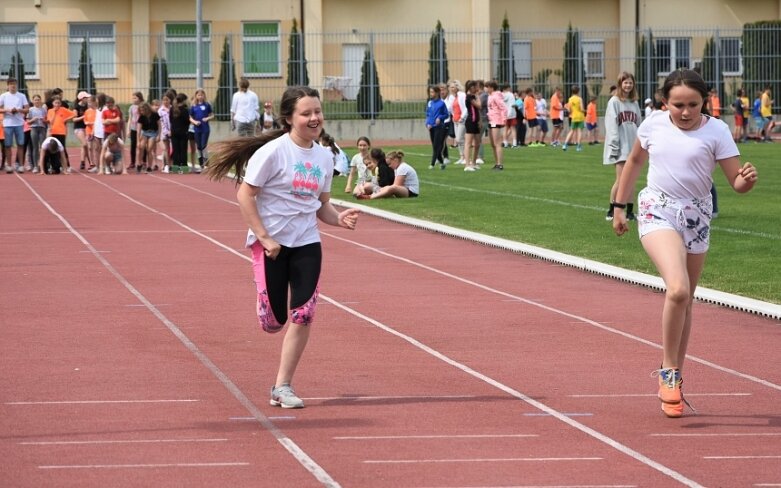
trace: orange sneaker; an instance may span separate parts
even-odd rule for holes
[[[675,368],[663,368],[655,372],[659,377],[659,386],[658,397],[662,403],[661,406],[662,410],[667,417],[675,418],[682,417],[684,405],[681,389],[682,383],[682,378],[679,369]]]

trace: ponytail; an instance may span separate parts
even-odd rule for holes
[[[210,180],[219,181],[226,177],[233,170],[236,185],[240,184],[243,180],[246,164],[255,152],[267,143],[283,135],[287,131],[283,129],[277,129],[252,137],[239,137],[215,143],[206,167],[206,175]]]

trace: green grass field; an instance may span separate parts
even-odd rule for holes
[[[549,147],[505,149],[505,171],[492,171],[493,158],[487,146],[484,169],[473,173],[465,173],[462,166],[449,165],[445,171],[428,169],[431,151],[429,146],[385,146],[383,150],[403,149],[407,155],[406,160],[417,169],[421,182],[421,198],[377,200],[361,202],[389,211],[447,225],[522,242],[654,275],[656,271],[640,245],[636,229],[620,238],[613,234],[611,223],[604,220],[615,169],[601,165],[603,145],[585,146],[582,152],[575,152],[573,146],[567,152]],[[709,257],[700,284],[705,287],[774,303],[781,303],[781,145],[748,143],[739,145],[743,161],[751,161],[758,168],[759,180],[753,191],[740,196],[730,188],[720,168],[714,173],[719,199],[719,217],[713,221]],[[343,184],[340,178],[334,184],[334,198],[349,198],[342,194]],[[638,183],[638,190],[645,186],[644,174]],[[451,160],[457,159],[457,151],[451,148]],[[355,148],[347,148],[348,155],[354,154]]]

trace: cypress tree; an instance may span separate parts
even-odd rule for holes
[[[512,34],[506,12],[505,14],[500,32],[499,41],[499,54],[497,75],[497,80],[500,85],[507,84],[514,88],[516,78],[517,78],[514,64],[514,60],[512,52]]]
[[[167,63],[165,58],[159,58],[156,54],[153,58],[150,74],[149,91],[147,100],[150,101],[157,99],[159,100],[171,86],[168,72]]]
[[[440,21],[438,19],[435,29],[430,38],[428,69],[428,74],[427,87],[441,83],[446,83],[449,78],[449,69],[446,48],[445,32]]]
[[[12,57],[8,78],[15,78],[17,81],[17,90],[29,98],[29,96],[26,84],[24,62],[19,51]]]
[[[77,94],[82,91],[85,91],[93,95],[97,93],[94,73],[91,58],[88,53],[87,43],[86,39],[82,41],[78,70],[78,77],[76,93]],[[77,99],[76,95],[73,99]]]
[[[366,49],[361,71],[360,88],[357,97],[357,107],[359,115],[364,119],[376,119],[383,108],[383,103],[380,91],[379,83],[375,61],[372,53],[370,49]]]
[[[214,108],[216,119],[223,121],[230,120],[230,110],[233,93],[237,90],[238,84],[236,77],[235,62],[231,55],[231,44],[229,40],[229,36],[226,36],[224,40],[220,64],[220,72],[218,82],[217,94],[215,99]]]
[[[296,19],[294,18],[291,30],[289,44],[289,50],[287,72],[287,86],[293,86],[300,85],[309,86],[309,80],[307,64],[305,53],[305,46],[303,37],[303,33],[299,33]]]
[[[564,57],[562,73],[563,85],[563,89],[566,97],[570,97],[572,87],[576,86],[580,86],[580,95],[584,102],[588,102],[588,89],[586,82],[585,69],[580,41],[580,35],[578,30],[572,28],[570,23],[568,27],[566,40],[564,46]]]

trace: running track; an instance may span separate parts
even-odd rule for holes
[[[661,416],[650,372],[659,364],[661,293],[503,251],[362,215],[356,232],[323,226],[325,264],[315,328],[294,386],[308,404],[304,410],[284,410],[268,406],[268,390],[275,375],[281,337],[261,333],[254,317],[254,287],[232,183],[215,184],[195,175],[51,176],[0,175],[0,269],[0,487],[206,486],[255,487],[631,487],[640,486],[781,487],[781,324],[772,320],[698,302],[684,390],[699,412],[674,421]]]

